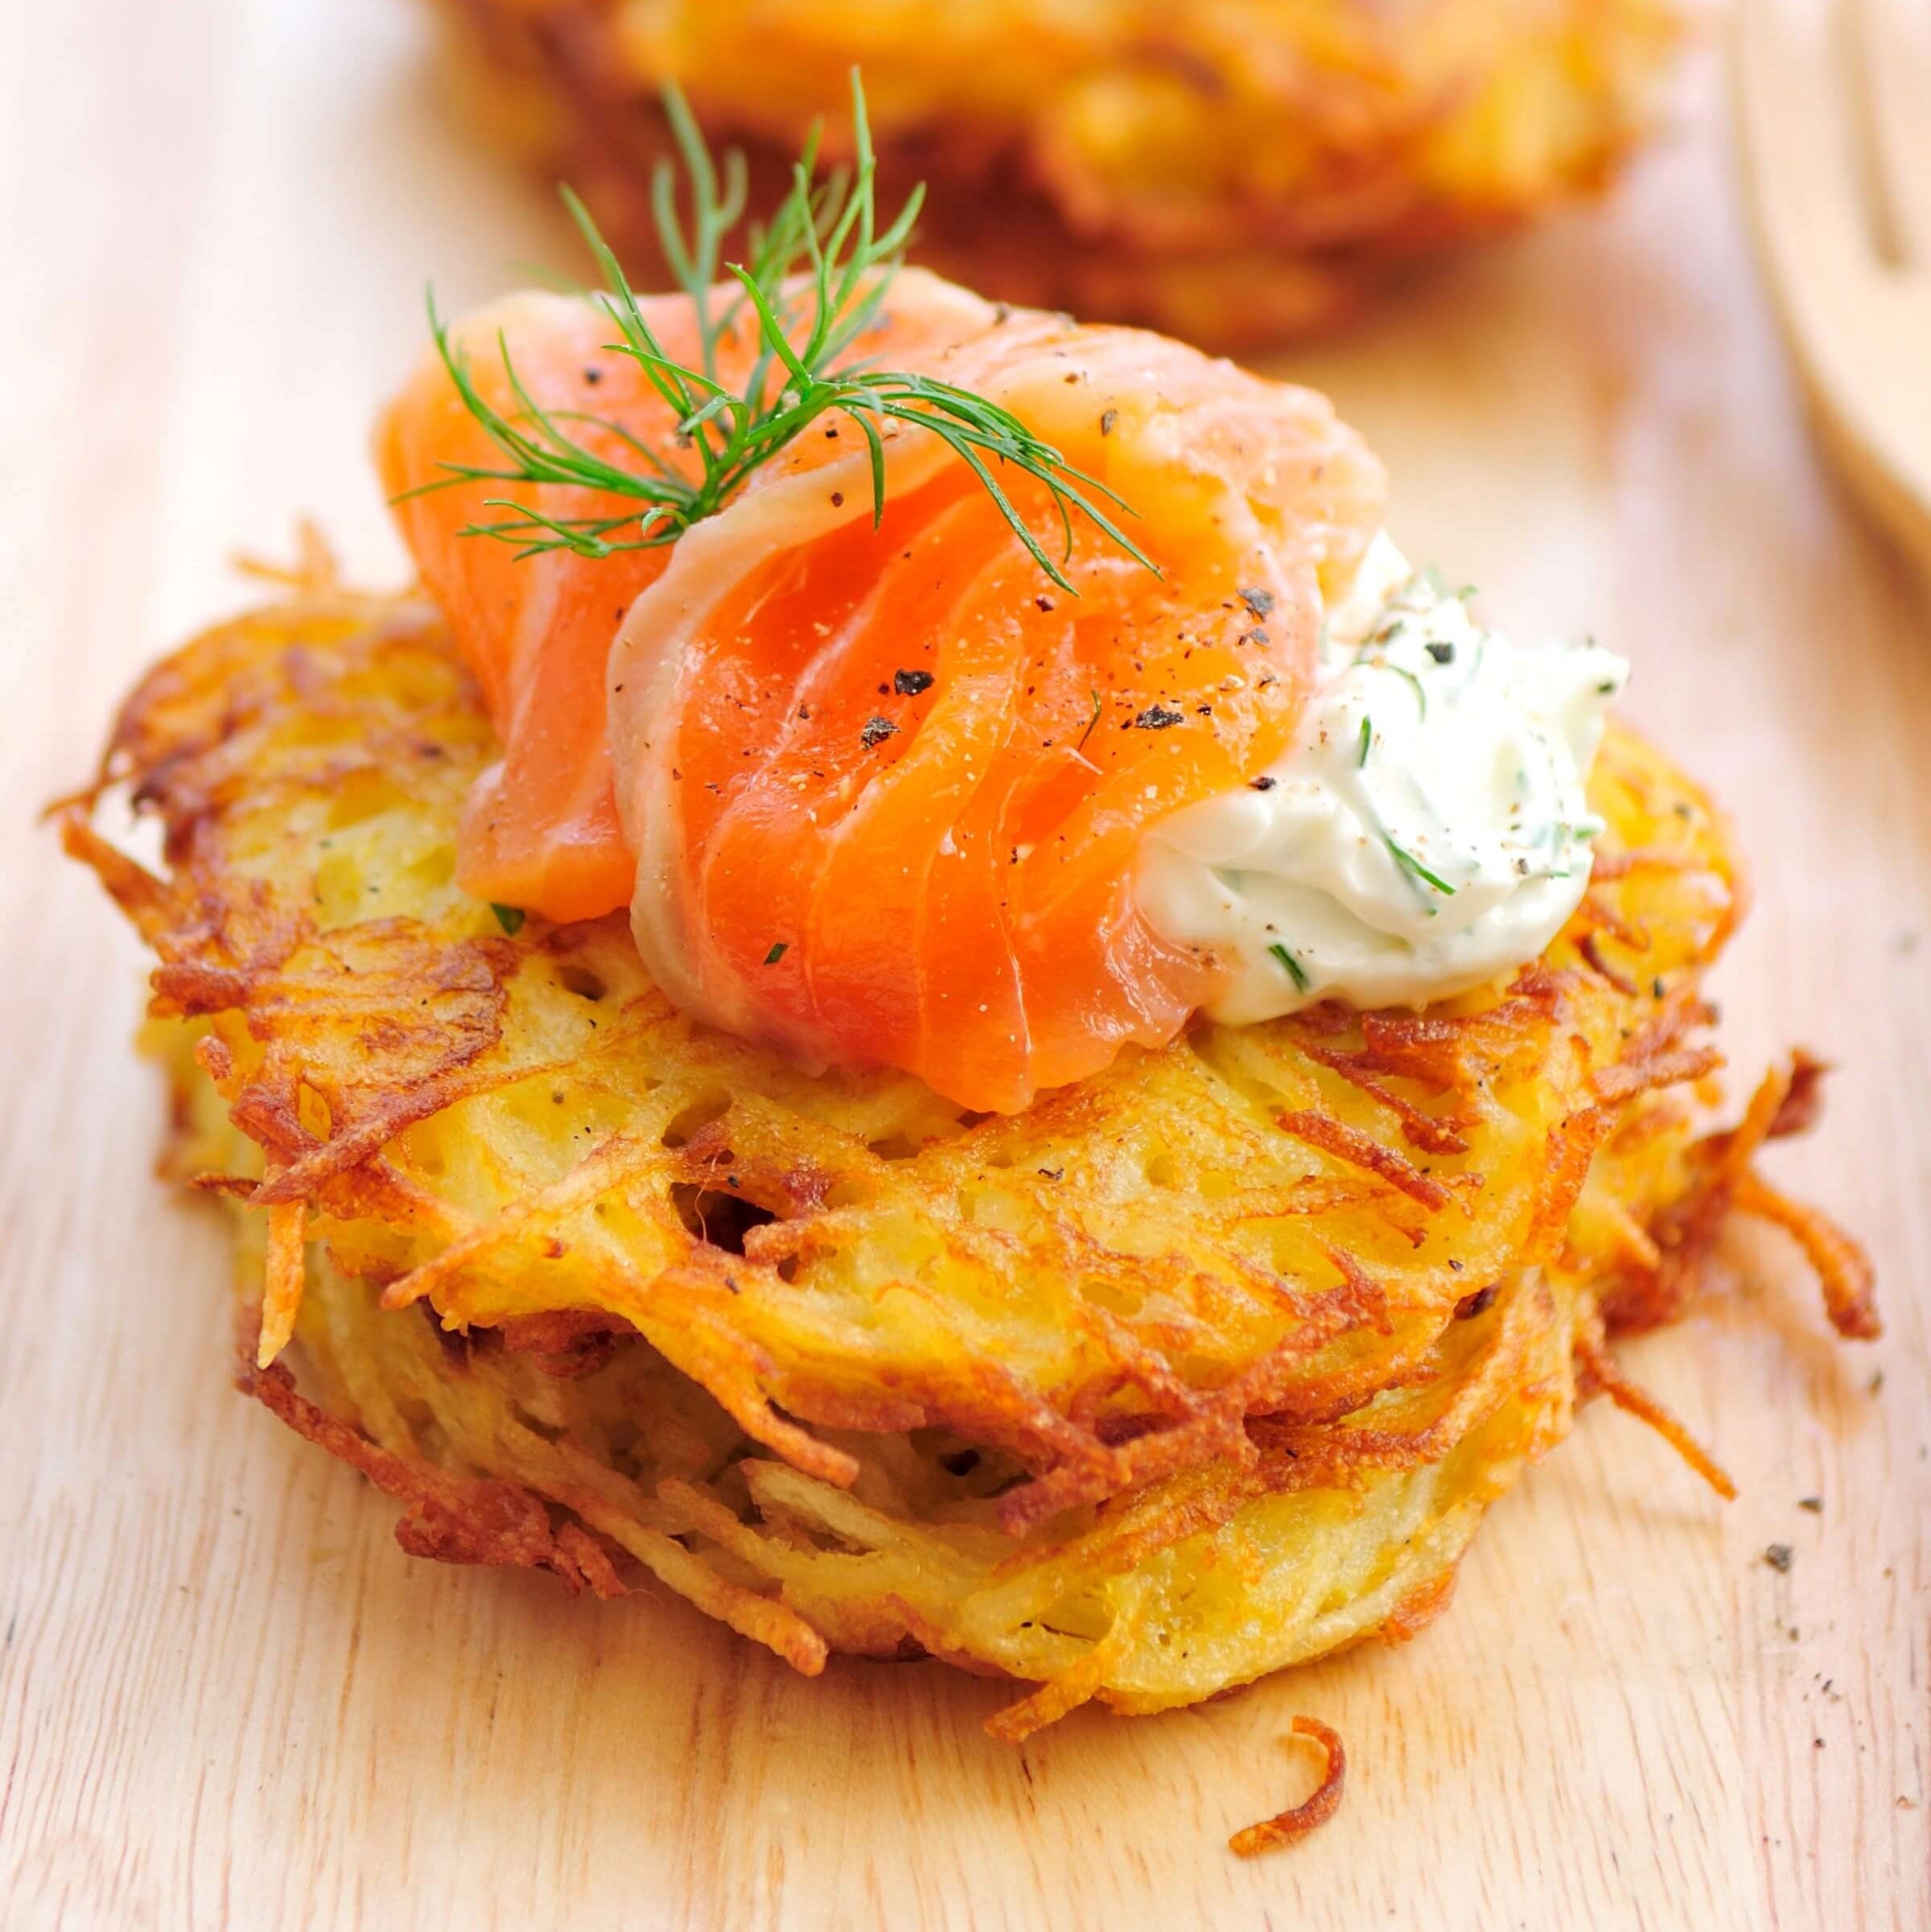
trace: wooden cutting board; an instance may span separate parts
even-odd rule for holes
[[[1931,1405],[1924,1274],[1931,1229],[1931,626],[1923,593],[1858,522],[1814,456],[1740,237],[1711,55],[1694,60],[1673,128],[1612,205],[1436,275],[1350,340],[1281,365],[1330,389],[1390,461],[1402,540],[1480,586],[1489,615],[1521,630],[1591,628],[1637,661],[1632,711],[1732,803],[1759,868],[1759,907],[1719,983],[1741,1077],[1795,1039],[1841,1061],[1823,1131],[1777,1155],[1777,1172],[1867,1234],[1881,1269],[1888,1337],[1873,1349],[1834,1344],[1791,1256],[1771,1237],[1736,1242],[1737,1282],[1628,1359],[1744,1482],[1723,1508],[1643,1428],[1604,1407],[1496,1510],[1465,1565],[1453,1612],[1406,1650],[1357,1653],[1196,1712],[1132,1722],[1085,1712],[1014,1752],[978,1729],[1007,1693],[934,1667],[836,1665],[812,1683],[672,1601],[572,1602],[547,1581],[408,1562],[389,1538],[393,1508],[225,1391],[228,1278],[220,1228],[149,1178],[163,1103],[128,1045],[142,984],[135,945],[29,814],[85,770],[118,694],[150,655],[246,597],[223,562],[235,546],[284,555],[298,512],[323,518],[356,569],[386,582],[401,570],[362,450],[370,406],[421,345],[423,277],[455,308],[563,246],[547,208],[451,123],[402,0],[69,0],[0,8],[6,297],[0,303],[0,804],[6,1108],[0,1179],[0,1464],[8,1474],[0,1569],[0,1922],[9,1927],[1261,1928],[1921,1927],[1931,1923],[1927,1773]],[[1252,1864],[1225,1852],[1227,1832],[1303,1794],[1308,1767],[1282,1740],[1297,1711],[1338,1726],[1353,1761],[1343,1810],[1314,1840]]]

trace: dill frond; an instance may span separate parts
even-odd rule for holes
[[[463,405],[504,457],[500,467],[442,463],[445,473],[406,496],[476,482],[583,488],[637,506],[583,516],[553,516],[513,496],[486,498],[501,518],[467,525],[462,533],[512,543],[521,558],[562,549],[591,559],[673,543],[687,528],[720,510],[751,475],[821,417],[842,414],[863,435],[869,454],[875,526],[883,517],[887,486],[882,425],[896,422],[937,435],[973,471],[1017,538],[1053,583],[1077,595],[1059,565],[1071,556],[1075,516],[1088,521],[1133,559],[1159,573],[1109,512],[1133,513],[1106,485],[1071,465],[1008,410],[967,389],[920,374],[840,364],[879,315],[921,204],[922,188],[881,229],[875,200],[875,163],[861,81],[852,72],[854,167],[821,175],[815,131],[793,170],[791,189],[768,224],[751,235],[747,262],[723,262],[722,251],[746,204],[745,163],[734,150],[717,166],[680,90],[671,83],[663,96],[678,159],[659,163],[652,199],[664,257],[694,312],[699,346],[693,365],[666,352],[616,258],[579,199],[566,187],[562,196],[606,280],[599,299],[619,334],[607,349],[632,358],[672,414],[679,461],[592,412],[546,410],[527,389],[500,335],[497,344],[513,409],[500,410],[484,397],[430,295],[430,323],[437,352]],[[1065,548],[1056,563],[1017,510],[998,476],[1010,468],[1044,484],[1059,518]],[[741,385],[734,388],[720,376],[719,344],[747,307],[759,329],[758,350]],[[587,424],[617,435],[617,455],[599,455],[578,432]],[[680,167],[690,212],[678,212]]]

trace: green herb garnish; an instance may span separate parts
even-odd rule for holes
[[[1099,722],[1102,710],[1102,701],[1098,687],[1092,687],[1091,693],[1092,710],[1086,724],[1075,747],[1076,755],[1083,752],[1085,745]]]
[[[1416,696],[1421,719],[1425,720],[1427,714],[1427,701],[1426,690],[1418,676],[1413,672],[1402,666],[1383,661],[1378,667],[1385,669],[1406,680],[1413,689]]]
[[[764,958],[764,964],[768,966],[778,963],[788,949],[788,942],[780,941],[772,943]]]
[[[523,929],[526,917],[525,909],[492,902],[490,907],[505,936],[514,937]]]
[[[447,474],[404,496],[477,481],[583,488],[637,503],[639,509],[599,515],[552,516],[513,497],[489,497],[486,506],[512,513],[463,531],[516,545],[520,558],[563,548],[587,558],[665,546],[723,506],[749,476],[823,416],[842,414],[865,438],[871,459],[874,526],[883,518],[887,484],[881,423],[896,421],[937,435],[970,467],[1038,566],[1062,590],[1077,595],[1003,489],[992,466],[1009,466],[1044,484],[1058,514],[1069,559],[1076,512],[1149,571],[1159,569],[1114,522],[1100,501],[1131,514],[1113,490],[1071,465],[1007,410],[966,389],[919,374],[875,369],[847,355],[878,323],[923,198],[920,188],[881,232],[875,205],[875,156],[858,72],[851,74],[855,167],[819,177],[815,130],[793,172],[793,187],[768,225],[751,237],[748,262],[721,262],[724,240],[744,211],[747,171],[740,153],[727,154],[721,178],[680,89],[667,84],[663,97],[691,204],[688,226],[678,212],[676,167],[661,161],[653,180],[653,206],[664,256],[694,310],[700,347],[693,367],[665,352],[620,266],[580,200],[566,187],[562,196],[608,283],[599,296],[620,337],[606,348],[636,360],[675,416],[675,453],[653,448],[617,425],[579,410],[545,410],[525,387],[500,335],[504,374],[517,406],[507,416],[483,398],[430,296],[430,320],[437,350],[464,406],[504,455],[504,468],[443,463]],[[719,375],[719,345],[747,304],[759,329],[759,350],[740,389],[730,389]],[[587,422],[616,436],[635,463],[596,454],[574,431]],[[720,262],[738,290],[719,300]]]
[[[1445,896],[1453,896],[1456,888],[1441,878],[1398,844],[1394,838],[1383,833],[1384,842],[1390,854],[1404,870]]]
[[[1370,750],[1373,732],[1372,718],[1365,715],[1361,722],[1357,760],[1357,768],[1365,767]]]
[[[1311,990],[1311,980],[1295,955],[1283,944],[1276,942],[1270,945],[1266,950],[1285,969],[1299,991],[1304,993]]]

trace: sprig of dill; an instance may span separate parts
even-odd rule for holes
[[[607,349],[634,360],[673,414],[681,463],[607,419],[581,410],[545,409],[526,388],[500,333],[497,344],[514,409],[505,414],[484,398],[430,295],[430,322],[437,352],[464,406],[504,457],[500,468],[444,463],[445,472],[404,496],[475,482],[582,487],[639,506],[595,515],[554,516],[511,496],[486,499],[504,517],[468,525],[462,533],[515,544],[519,559],[563,548],[591,559],[667,545],[725,505],[750,476],[823,416],[841,414],[856,426],[869,449],[874,527],[883,517],[887,473],[881,425],[895,422],[935,434],[971,469],[1038,566],[1062,590],[1078,594],[1015,506],[995,472],[1009,468],[1044,484],[1058,516],[1069,559],[1076,515],[1088,520],[1130,558],[1159,574],[1105,508],[1133,513],[1114,491],[1070,463],[1010,411],[981,395],[922,374],[876,369],[844,358],[876,325],[923,200],[922,187],[882,229],[875,203],[875,163],[861,81],[852,73],[854,167],[820,175],[816,130],[794,167],[791,189],[768,225],[752,234],[747,262],[722,261],[726,239],[744,212],[747,173],[741,153],[727,153],[720,175],[681,91],[672,83],[663,93],[690,208],[688,222],[678,212],[677,168],[666,158],[653,177],[653,208],[665,261],[693,307],[699,344],[694,365],[666,352],[615,257],[579,199],[566,187],[562,196],[607,281],[599,296],[619,333]],[[719,345],[748,307],[759,332],[757,352],[741,385],[734,389],[720,375]],[[616,435],[616,455],[598,455],[578,433],[587,424]],[[738,290],[721,299],[720,265]]]

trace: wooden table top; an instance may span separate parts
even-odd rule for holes
[[[1602,1406],[1491,1515],[1447,1616],[1406,1649],[1355,1653],[1200,1711],[1133,1722],[1086,1711],[1014,1751],[978,1728],[1007,1693],[936,1667],[836,1664],[813,1683],[673,1601],[572,1602],[546,1580],[406,1561],[389,1539],[393,1509],[228,1392],[224,1233],[150,1178],[162,1096],[130,1048],[142,972],[134,941],[31,814],[86,770],[117,695],[147,657],[247,598],[224,561],[237,548],[286,556],[298,513],[319,517],[360,575],[393,583],[402,565],[364,452],[371,406],[421,345],[423,278],[455,308],[563,249],[549,209],[451,119],[403,0],[69,0],[0,10],[0,201],[10,251],[0,319],[0,821],[12,830],[0,921],[11,958],[0,1028],[16,1090],[0,1135],[0,1464],[11,1477],[0,1555],[0,1922],[10,1927],[1003,1928],[1922,1927],[1931,1923],[1931,1363],[1925,1277],[1931,1216],[1931,603],[1820,468],[1746,253],[1711,51],[1693,58],[1670,130],[1610,205],[1433,274],[1348,340],[1283,357],[1278,368],[1329,389],[1390,461],[1404,543],[1480,586],[1490,617],[1521,631],[1590,629],[1636,661],[1631,713],[1732,805],[1756,865],[1757,909],[1717,982],[1739,1084],[1797,1040],[1841,1063],[1821,1132],[1777,1154],[1775,1172],[1868,1238],[1889,1332],[1873,1349],[1838,1345],[1779,1237],[1739,1237],[1731,1286],[1626,1358],[1744,1481],[1725,1508],[1642,1427]],[[1337,1726],[1353,1761],[1340,1816],[1308,1843],[1250,1864],[1224,1851],[1226,1833],[1305,1790],[1305,1759],[1281,1741],[1301,1710]]]

